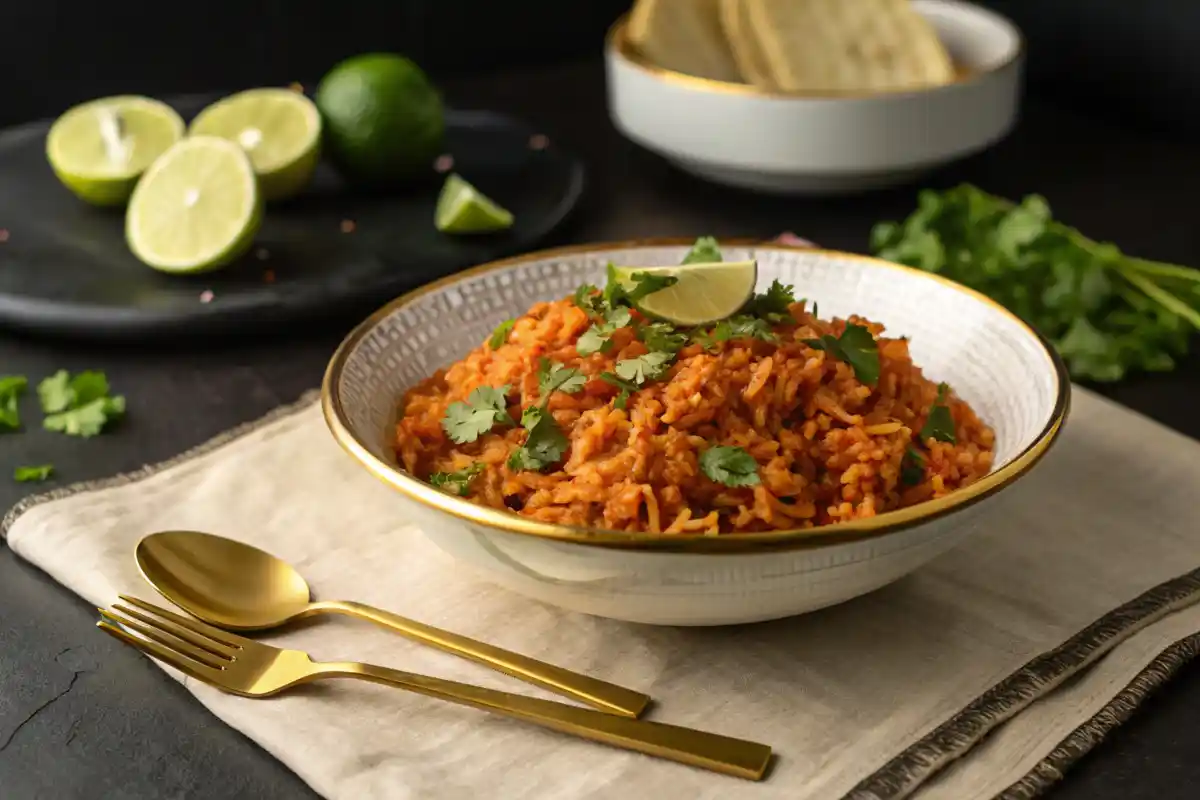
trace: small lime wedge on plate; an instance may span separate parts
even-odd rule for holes
[[[265,200],[283,199],[299,193],[311,180],[319,159],[322,130],[321,116],[314,103],[300,92],[284,88],[260,88],[241,92],[213,103],[201,111],[188,128],[190,135],[216,136],[239,144],[247,153],[259,178]]]
[[[435,226],[440,232],[452,234],[464,234],[487,233],[508,229],[512,226],[514,219],[511,213],[483,194],[456,173],[448,176],[439,196],[435,212]]]
[[[163,154],[146,172],[136,186],[126,213],[126,240],[134,254],[147,265],[165,272],[184,274],[208,271],[232,262],[249,247],[261,224],[263,212],[263,201],[251,161],[240,146],[223,138],[196,135],[185,139]]]
[[[757,280],[757,263],[753,260],[737,262],[700,263],[675,266],[649,267],[614,266],[613,275],[622,285],[632,289],[635,284],[633,274],[644,272],[677,278],[676,283],[638,299],[634,304],[637,309],[648,316],[686,327],[708,324],[731,316],[744,306],[753,295]]]
[[[140,175],[163,153],[184,137],[185,126],[182,119],[170,106],[149,98],[138,96],[116,96],[91,101],[69,109],[52,124],[46,140],[46,155],[54,173],[64,185],[85,202],[102,206],[120,205],[128,200]]]

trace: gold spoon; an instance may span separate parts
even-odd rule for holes
[[[201,620],[228,630],[265,630],[322,613],[341,614],[368,620],[413,640],[474,661],[546,689],[573,698],[607,712],[637,718],[651,699],[642,693],[576,673],[356,602],[328,600],[312,602],[308,584],[291,565],[253,546],[216,535],[192,531],[164,531],[145,536],[136,547],[136,561],[143,576],[163,596]]]

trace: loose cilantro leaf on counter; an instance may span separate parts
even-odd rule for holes
[[[507,413],[506,397],[511,388],[508,384],[497,388],[482,386],[477,388],[468,395],[467,402],[459,401],[450,405],[442,422],[443,428],[452,441],[460,444],[472,442],[489,431],[497,424],[511,424],[511,418]]]
[[[923,441],[932,438],[938,441],[952,444],[956,443],[956,437],[954,421],[949,408],[946,404],[946,395],[948,391],[947,383],[939,383],[937,398],[920,433],[920,437]]]
[[[1127,256],[1112,244],[1094,241],[1073,228],[1054,219],[1044,198],[1032,194],[1016,204],[967,184],[944,192],[923,191],[916,210],[902,223],[883,222],[872,231],[871,248],[879,257],[939,274],[984,293],[1035,327],[1053,343],[1075,379],[1103,382],[1120,381],[1129,371],[1163,371],[1173,369],[1178,358],[1186,354],[1191,333],[1200,327],[1200,270]]]
[[[45,464],[47,465],[29,466],[19,466],[14,469],[14,480],[18,482],[39,482],[47,480],[52,476],[54,469],[53,465]]]
[[[757,462],[747,451],[739,447],[715,446],[706,450],[700,455],[699,464],[705,475],[714,481],[732,487],[740,487],[758,485],[760,481]]]
[[[489,339],[489,347],[494,351],[506,343],[512,330],[515,325],[515,319],[509,319],[500,323],[493,332]]]
[[[901,462],[900,475],[900,481],[902,485],[911,487],[920,484],[925,474],[925,458],[919,451],[910,446],[906,451],[905,455]]]
[[[485,466],[483,462],[475,462],[468,467],[454,472],[439,472],[431,474],[428,482],[435,487],[452,494],[456,494],[460,496],[468,496],[471,482],[483,471]]]
[[[0,377],[0,431],[15,430],[20,426],[20,419],[18,405],[19,399],[27,387],[28,381],[25,376],[9,375]]]
[[[667,371],[674,356],[671,352],[655,351],[635,358],[625,359],[616,362],[615,369],[617,376],[636,385],[640,386],[649,380],[655,380],[663,376]]]
[[[48,430],[86,438],[99,434],[111,422],[123,416],[126,406],[124,396],[110,396],[110,386],[104,373],[96,371],[83,371],[72,376],[64,369],[38,383],[37,391],[42,409],[46,415],[43,421],[43,427]]]
[[[685,256],[680,264],[685,265],[695,263],[715,263],[724,260],[717,240],[713,237],[705,237],[699,237]]]
[[[544,357],[540,359],[538,370],[539,396],[544,404],[553,391],[561,391],[568,394],[573,394],[583,389],[587,379],[576,369],[553,363],[548,359]]]
[[[614,374],[609,372],[602,372],[598,378],[620,389],[618,396],[614,400],[614,407],[618,409],[625,409],[629,398],[632,393],[638,390],[638,385],[629,381],[625,380]]]
[[[522,424],[527,430],[526,442],[511,454],[507,462],[510,469],[515,471],[526,470],[537,471],[560,460],[569,446],[569,441],[551,414],[543,408],[530,407],[522,414]]]
[[[851,323],[847,325],[842,334],[838,337],[826,334],[818,339],[809,339],[804,342],[815,349],[821,350],[851,366],[857,379],[865,385],[874,386],[878,381],[880,373],[880,364],[877,341],[866,327]]]
[[[582,356],[587,356],[599,352],[606,352],[611,346],[611,335],[620,328],[628,326],[632,321],[631,313],[628,308],[620,307],[609,309],[605,314],[604,321],[593,325],[580,336],[576,344],[576,350]]]

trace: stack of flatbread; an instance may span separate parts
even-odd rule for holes
[[[637,0],[629,17],[627,35],[630,43],[649,61],[671,70],[709,79],[749,84],[774,91],[805,93],[840,93],[884,91],[934,86],[951,82],[956,74],[950,57],[931,24],[914,9],[908,0]]]

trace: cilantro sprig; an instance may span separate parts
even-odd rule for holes
[[[758,485],[761,481],[758,471],[758,465],[754,458],[743,448],[727,446],[714,446],[703,451],[699,458],[699,465],[703,473],[713,481],[731,487],[744,487]]]
[[[857,379],[866,386],[873,386],[877,384],[880,374],[880,364],[877,341],[866,327],[852,323],[847,325],[841,335],[837,337],[827,334],[817,339],[805,339],[804,343],[816,349],[825,351],[831,356],[851,366]]]
[[[706,236],[698,238],[680,263],[684,265],[695,263],[714,263],[721,262],[723,258],[718,242],[714,237]]]
[[[17,430],[20,426],[20,417],[18,405],[21,396],[27,388],[28,380],[25,376],[15,375],[0,376],[0,431],[8,431]]]
[[[507,384],[497,388],[486,386],[478,387],[469,394],[466,401],[459,401],[450,405],[442,421],[442,427],[452,441],[461,444],[472,442],[488,432],[497,424],[511,424],[512,420],[507,411],[507,396],[512,387]]]
[[[486,468],[483,462],[474,462],[468,467],[452,472],[440,472],[432,473],[429,477],[430,484],[449,493],[461,496],[468,496],[472,481]]]
[[[716,350],[721,343],[740,339],[751,339],[769,342],[776,342],[777,338],[771,329],[769,322],[763,319],[748,315],[738,315],[721,321],[710,329],[700,329],[695,331],[692,338],[708,350]]]
[[[526,408],[522,414],[521,426],[526,429],[526,439],[523,445],[511,453],[507,462],[509,469],[516,471],[538,471],[560,460],[569,446],[569,440],[549,411],[549,401],[553,392],[557,391],[572,394],[582,390],[587,379],[576,369],[553,363],[542,357],[538,370],[539,404]]]
[[[507,319],[498,325],[490,336],[488,341],[490,349],[494,351],[498,349],[508,341],[509,336],[515,325],[516,319]]]
[[[744,313],[777,324],[787,318],[790,305],[796,302],[794,288],[775,279],[766,292],[754,295],[747,304]]]
[[[955,424],[950,410],[946,402],[948,387],[947,383],[940,383],[935,402],[920,433],[921,440],[927,440],[931,438],[939,441],[952,444],[956,443]]]
[[[615,374],[610,372],[604,372],[600,374],[599,378],[620,390],[617,396],[614,400],[614,407],[618,409],[626,409],[629,397],[640,388],[636,383],[622,378]]]
[[[918,485],[924,480],[925,470],[925,458],[923,454],[913,447],[909,445],[901,462],[900,473],[900,481],[902,485],[910,487]]]
[[[612,346],[611,337],[619,329],[630,325],[632,321],[632,315],[629,309],[624,307],[615,307],[607,310],[604,314],[603,320],[594,324],[579,337],[576,344],[576,350],[582,356],[588,356],[598,352],[607,352]]]
[[[943,192],[922,191],[917,208],[903,223],[880,222],[871,233],[871,248],[879,257],[942,275],[984,293],[1035,327],[1053,343],[1075,379],[1102,382],[1118,381],[1131,371],[1170,371],[1187,351],[1190,334],[1200,327],[1200,270],[1127,256],[1114,245],[1090,239],[1074,228],[1053,219],[1049,205],[1041,196],[1029,195],[1018,204],[987,193],[969,184]]]

